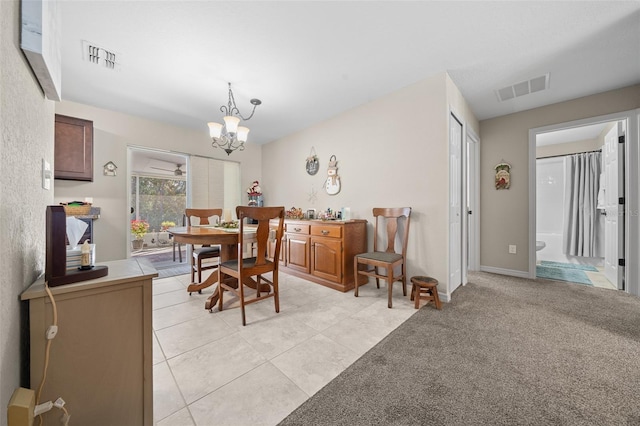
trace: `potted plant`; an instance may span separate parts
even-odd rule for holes
[[[176,226],[175,222],[171,221],[163,221],[161,224],[161,231],[167,231],[169,228],[174,227]]]
[[[143,236],[148,232],[149,225],[146,221],[142,220],[131,220],[131,233],[136,237],[132,242],[133,249],[141,249],[144,244]]]

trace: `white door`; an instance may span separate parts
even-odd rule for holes
[[[604,156],[605,190],[605,263],[605,275],[608,280],[619,288],[623,289],[623,271],[618,266],[618,259],[623,257],[624,249],[624,217],[619,215],[625,211],[620,208],[619,200],[624,194],[623,180],[624,176],[622,169],[624,162],[621,157],[625,151],[619,147],[619,137],[623,131],[620,121],[605,136]]]
[[[462,123],[452,114],[450,114],[449,127],[449,158],[450,162],[449,167],[449,188],[450,190],[449,197],[449,296],[462,282],[462,190],[462,163],[463,129]]]

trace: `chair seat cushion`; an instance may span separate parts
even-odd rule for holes
[[[220,266],[231,269],[236,270],[238,269],[238,259],[232,259],[234,260],[229,260],[222,263],[221,264]],[[246,268],[250,268],[254,266],[256,261],[256,257],[251,257],[253,258],[247,258],[243,259],[243,267]],[[268,260],[267,259],[267,264],[271,264],[272,262]]]
[[[392,263],[402,259],[402,254],[383,252],[370,252],[368,253],[363,253],[356,255],[357,258],[366,259],[383,262]]]
[[[215,257],[220,255],[220,248],[216,246],[212,247],[201,247],[193,250],[193,256],[197,258],[198,257]]]

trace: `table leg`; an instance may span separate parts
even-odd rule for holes
[[[206,288],[216,283],[217,283],[218,279],[217,277],[218,275],[216,271],[214,271],[201,283],[191,283],[187,288],[187,292],[191,293],[194,292],[198,292],[205,288]]]

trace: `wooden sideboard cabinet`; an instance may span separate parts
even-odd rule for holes
[[[93,123],[92,121],[56,114],[55,118],[54,179],[89,181],[93,181]]]
[[[70,412],[72,424],[97,426],[104,425],[153,425],[152,316],[152,279],[158,274],[149,264],[132,259],[100,263],[108,267],[109,273],[104,277],[50,288],[57,308],[58,332],[52,341],[46,380],[40,401],[54,401],[60,396],[66,403],[65,408]],[[41,278],[21,294],[21,299],[29,303],[30,357],[30,388],[36,390],[41,382],[45,359],[46,331],[52,323],[53,307],[44,289],[44,278]],[[45,424],[59,424],[60,410],[55,409],[43,414]]]
[[[355,287],[354,282],[353,259],[356,254],[367,252],[367,241],[366,220],[332,221],[285,219],[285,229],[281,251],[281,271],[345,292]],[[367,276],[359,275],[360,284],[366,284]]]

